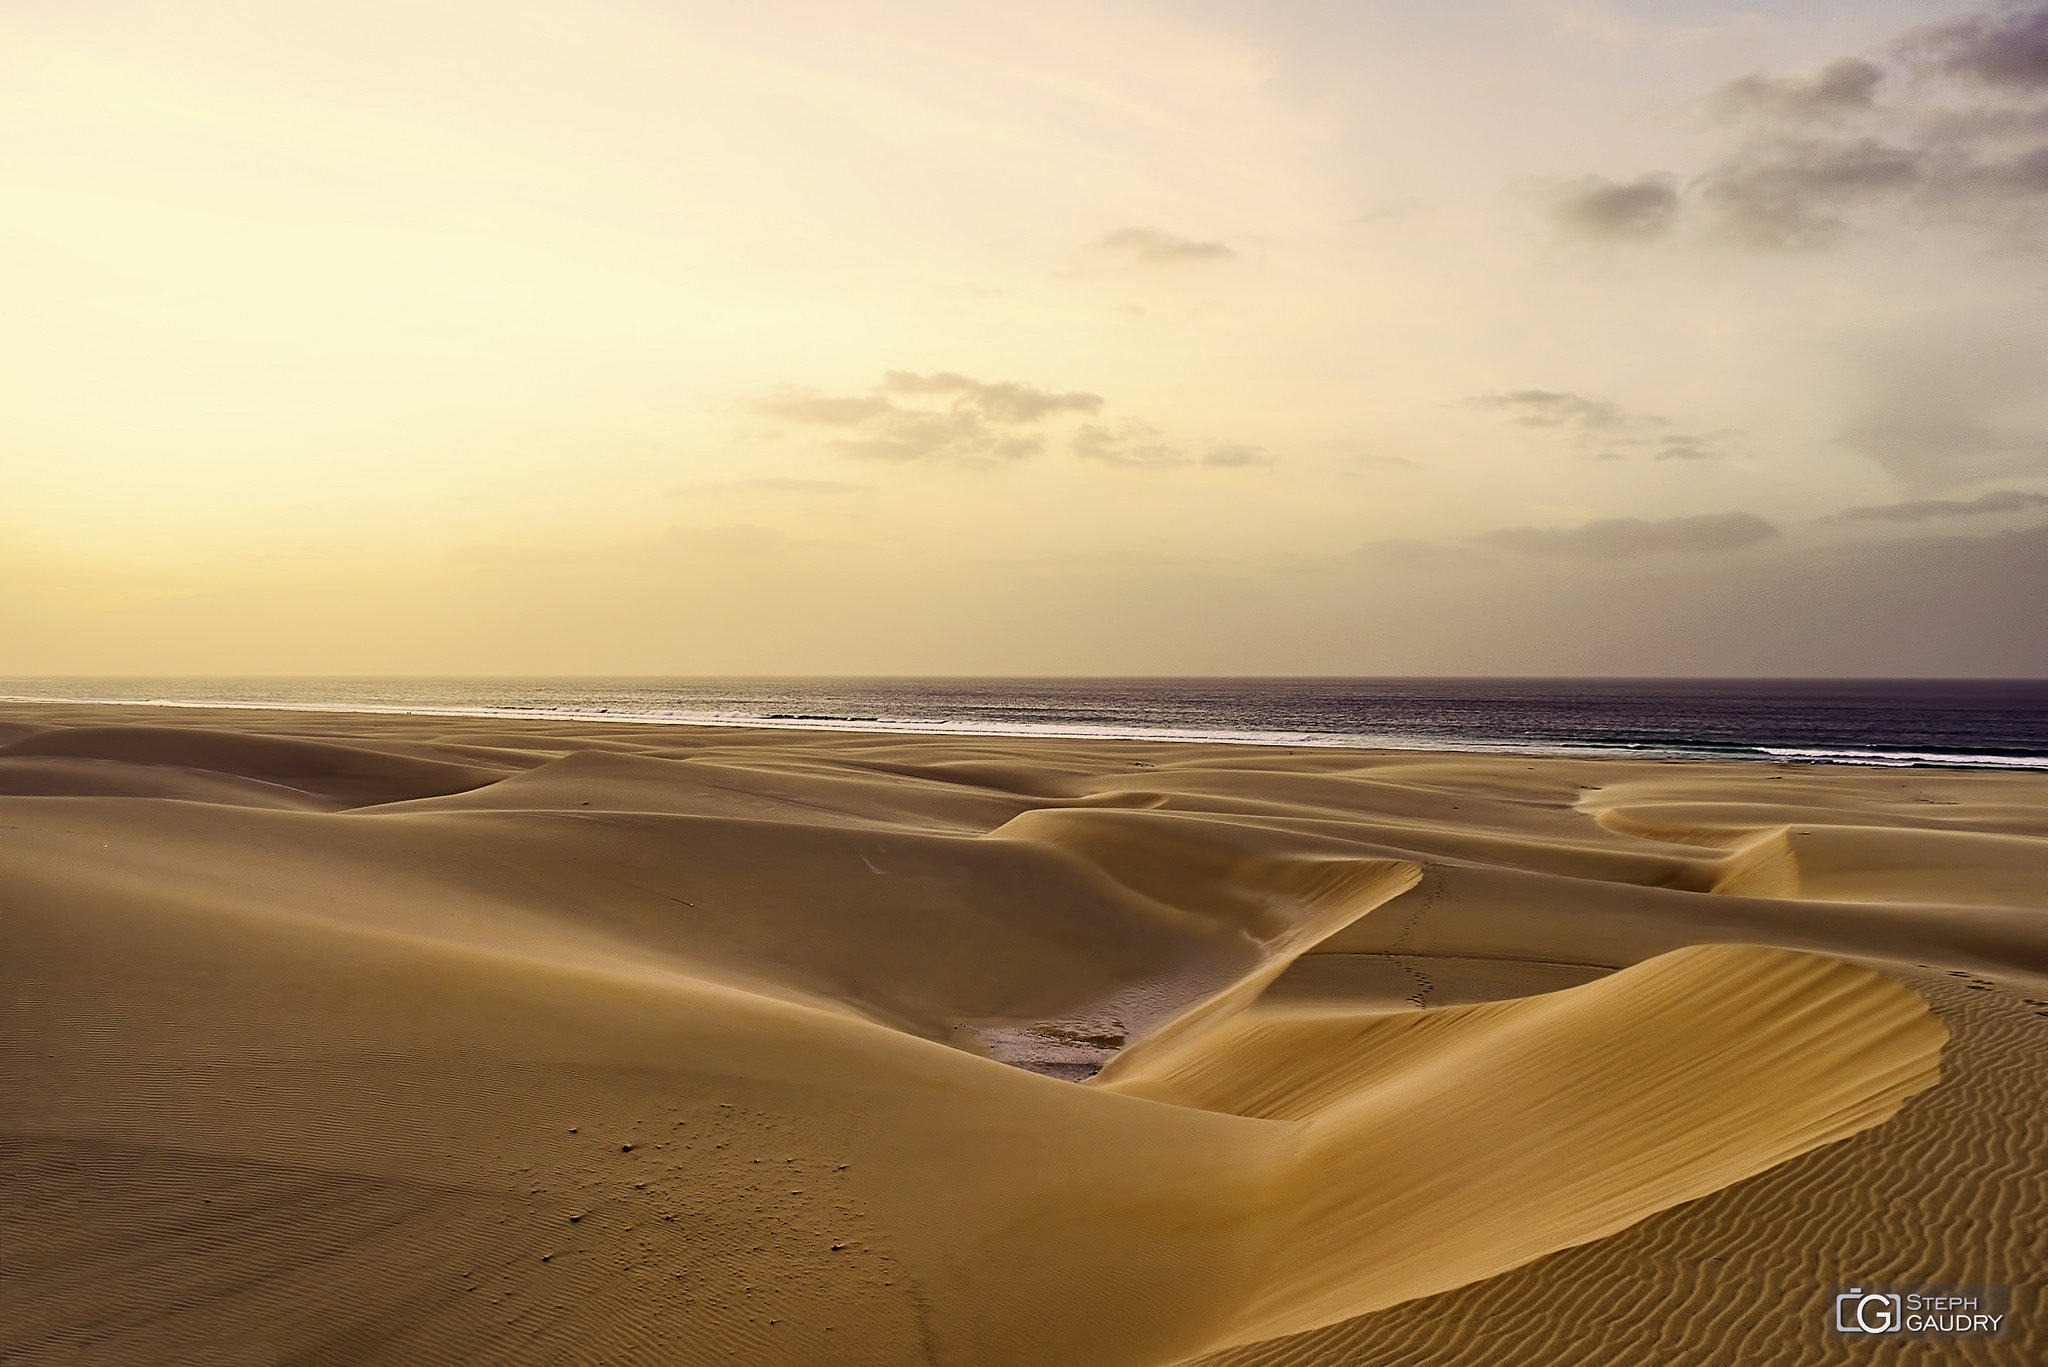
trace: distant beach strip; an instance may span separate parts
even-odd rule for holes
[[[2048,680],[1331,679],[803,678],[0,677],[0,702],[110,703],[915,734],[1411,750],[1563,756],[2048,771]]]

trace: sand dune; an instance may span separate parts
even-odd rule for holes
[[[0,969],[5,975],[0,1361],[28,1363],[658,1362],[1035,1364],[1835,1361],[1813,1307],[1835,1277],[2033,1282],[2048,1149],[2038,1084],[2048,1019],[2047,783],[2025,775],[1800,769],[313,714],[14,704],[0,711]],[[2012,1342],[1967,1345],[1965,1361],[2038,1361],[2041,1335],[2023,1320]]]

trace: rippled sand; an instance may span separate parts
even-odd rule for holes
[[[2038,1282],[2048,1153],[2048,777],[804,732],[104,706],[0,706],[0,966],[4,987],[0,1306],[8,1363],[862,1363],[1022,1364],[1823,1363],[1856,1356],[1820,1336],[1821,1293],[1832,1280]],[[1933,1346],[1943,1361],[2035,1363],[2043,1345],[2023,1289],[2012,1342]]]

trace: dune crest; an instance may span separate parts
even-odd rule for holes
[[[1498,1274],[1558,1249],[1590,1241],[1890,1118],[1905,1100],[1935,1083],[1945,1031],[1912,993],[1872,972],[1819,957],[1744,945],[1677,950],[1582,987],[1499,1003],[1393,1015],[1252,1006],[1187,1043],[1159,1037],[1128,1050],[1097,1082],[1105,1090],[1254,1117],[1293,1120],[1305,1127],[1276,1215],[1281,1225],[1267,1274],[1216,1347],[1296,1333]]]
[[[0,1307],[26,1361],[880,1363],[1134,1367],[1298,1348],[1463,1286],[1490,1285],[1795,1159],[1814,1164],[1936,1082],[1946,1032],[1885,959],[1961,942],[2009,967],[2048,946],[2037,920],[1998,910],[2044,842],[2015,830],[2023,784],[1986,778],[1993,833],[1970,831],[1958,801],[1879,862],[1884,790],[1847,775],[1848,821],[1783,825],[1808,877],[1868,894],[1891,866],[1950,891],[1935,909],[1709,892],[1765,825],[1720,849],[1617,828],[1582,804],[1627,765],[1234,749],[503,723],[453,732],[438,718],[193,716],[166,727],[148,709],[13,708],[16,794],[0,796],[0,1169],[6,1177]],[[1082,1087],[989,1058],[993,1033],[1062,1032],[1110,1061]]]
[[[28,735],[0,747],[0,758],[33,757],[110,761],[142,769],[181,770],[269,785],[294,792],[331,809],[464,791],[502,780],[506,771],[358,743],[341,745],[303,738],[225,733],[186,727],[124,725],[69,727]]]

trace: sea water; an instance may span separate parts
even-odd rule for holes
[[[0,678],[0,701],[114,702],[961,735],[1029,736],[1652,758],[2048,770],[2048,680],[1840,680],[1254,678],[239,677],[111,678]]]

